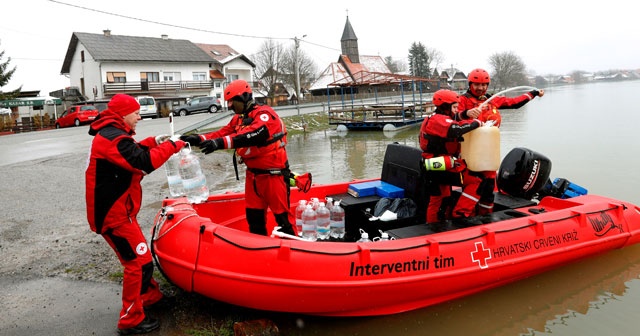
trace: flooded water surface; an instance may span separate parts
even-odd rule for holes
[[[304,327],[291,332],[302,335],[561,335],[636,335],[640,325],[640,246],[633,246],[573,264],[505,286],[461,299],[414,311],[384,317],[344,318],[305,317],[301,319]],[[640,81],[634,81],[548,88],[544,97],[536,99],[518,110],[502,110],[501,151],[502,157],[515,147],[525,147],[546,155],[552,162],[551,178],[562,177],[588,189],[589,193],[599,194],[640,204],[640,179],[636,173],[640,160],[640,145],[636,129],[640,121],[640,112],[635,103],[636,94],[640,93]],[[382,162],[387,144],[394,142],[418,147],[418,126],[395,133],[377,132],[350,132],[340,134],[334,131],[321,132],[290,137],[288,147],[289,157],[293,170],[312,172],[315,182],[320,183],[375,177],[380,175]],[[425,287],[425,291],[438,289]]]

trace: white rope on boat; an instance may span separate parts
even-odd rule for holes
[[[495,94],[485,101],[481,103],[479,107],[482,109],[485,105],[489,103],[492,99],[496,97],[512,91],[527,90],[538,90],[537,88],[529,86],[519,86],[507,89],[506,89]]]
[[[170,206],[165,207],[163,213],[158,215],[163,218],[158,221],[156,215],[156,221],[155,228],[156,236],[152,237],[153,241],[156,241],[165,235],[185,220],[198,215],[195,209],[194,210],[190,203],[186,202],[179,203],[175,203]],[[159,236],[159,228],[163,226],[166,221],[170,211],[189,211],[194,212],[182,218],[165,231]],[[176,205],[189,205],[189,207],[175,208]]]
[[[297,240],[302,241],[310,241],[303,238],[292,235],[282,232],[278,231],[281,227],[279,226],[275,226],[271,234],[271,236],[272,238],[276,236],[281,238],[285,238]]]

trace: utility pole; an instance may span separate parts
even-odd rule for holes
[[[299,116],[300,114],[300,106],[299,108],[300,102],[300,63],[298,49],[299,51],[299,41],[301,40],[296,37],[294,37],[295,47],[295,57],[294,62],[296,82],[296,89],[297,111]],[[308,35],[303,35],[302,38],[306,37]]]

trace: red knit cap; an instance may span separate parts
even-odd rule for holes
[[[140,109],[140,105],[134,97],[124,94],[115,94],[111,99],[108,105],[109,110],[123,117]]]

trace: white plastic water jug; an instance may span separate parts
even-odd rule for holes
[[[501,157],[500,154],[500,132],[498,127],[485,125],[463,135],[464,140],[461,144],[461,158],[464,159],[469,170],[474,171],[495,171],[499,169]]]

